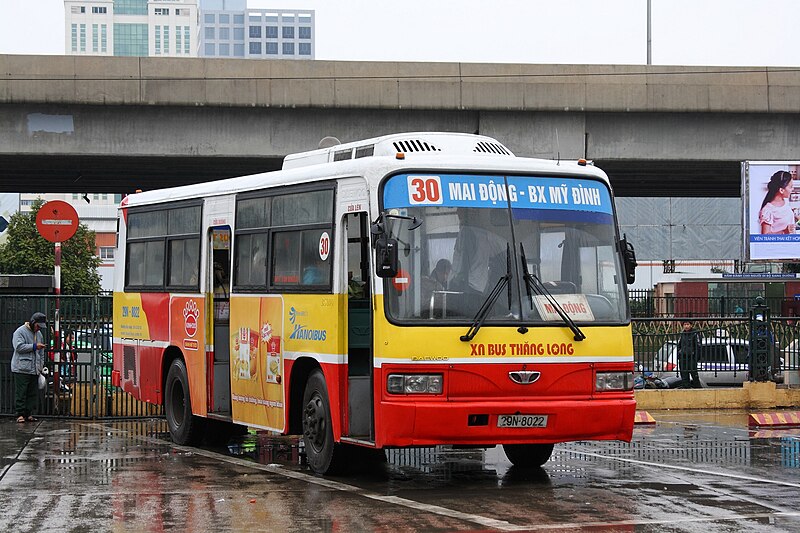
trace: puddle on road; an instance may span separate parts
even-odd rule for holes
[[[305,455],[302,437],[294,436],[276,436],[268,432],[249,433],[245,435],[232,438],[226,446],[228,454],[232,456],[248,457],[262,464],[305,465]]]
[[[499,475],[501,482],[512,483],[521,479],[540,478],[542,470],[537,470],[534,474],[521,476],[518,471],[506,476],[508,468],[496,469],[496,453],[482,449],[460,449],[449,446],[376,450],[350,446],[343,451],[348,455],[346,461],[351,467],[347,475],[359,474],[366,480],[399,481],[424,478],[429,483],[450,483],[457,479],[488,479],[497,484]],[[280,436],[267,432],[258,431],[232,438],[224,449],[228,455],[247,458],[262,464],[275,464],[308,471],[302,438],[298,436]]]

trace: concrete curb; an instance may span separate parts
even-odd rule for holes
[[[741,388],[670,389],[642,389],[634,391],[638,410],[696,409],[757,409],[800,408],[800,387],[783,385],[778,388],[774,382],[745,382]]]

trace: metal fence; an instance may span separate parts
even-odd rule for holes
[[[709,385],[735,385],[751,380],[752,351],[750,347],[752,335],[751,329],[752,325],[748,312],[747,316],[693,318],[693,328],[700,334],[701,344],[698,356],[698,368],[701,380]],[[679,376],[676,346],[682,329],[682,318],[633,318],[634,357],[637,371],[643,375],[663,378]],[[796,317],[773,317],[768,320],[767,347],[768,351],[769,377],[776,382],[794,382],[800,368],[800,325]]]
[[[135,400],[132,396],[111,385],[112,353],[112,296],[97,296],[61,296],[59,302],[62,331],[72,331],[75,335],[75,357],[72,362],[59,364],[59,381],[52,379],[40,396],[40,415],[82,418],[123,418],[161,416],[164,408]],[[703,338],[699,360],[700,379],[711,385],[736,385],[750,379],[750,301],[741,301],[742,311],[723,316],[707,315],[693,317],[695,328]],[[634,356],[637,370],[642,376],[675,377],[679,375],[675,346],[680,335],[682,317],[660,315],[655,310],[657,301],[650,295],[632,295]],[[0,295],[0,415],[15,415],[13,383],[9,365],[13,351],[11,340],[14,331],[36,311],[45,312],[51,325],[55,314],[56,298],[48,295],[16,296]],[[800,324],[797,317],[775,317],[769,320],[770,377],[777,381],[787,381],[787,377],[800,376]],[[700,299],[690,298],[678,304],[685,307]],[[52,332],[45,332],[45,343],[52,344]],[[780,303],[767,301],[770,308],[780,310]],[[56,369],[53,360],[47,364],[52,375]]]
[[[54,363],[53,331],[44,331],[45,343],[49,346],[47,367],[51,371],[47,388],[40,393],[39,414],[46,416],[61,416],[79,418],[122,418],[160,416],[163,412],[162,407],[141,402],[111,384],[112,356],[112,297],[107,295],[97,296],[61,296],[58,301],[62,337],[68,330],[74,334],[74,354],[71,362]],[[10,369],[10,361],[13,354],[11,343],[13,332],[36,311],[42,311],[48,318],[48,325],[52,328],[56,307],[56,297],[48,295],[14,296],[0,295],[0,415],[15,415],[13,378]],[[60,353],[59,360],[64,361],[64,356]]]

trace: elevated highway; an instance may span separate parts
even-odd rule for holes
[[[800,70],[758,67],[733,68],[596,65],[556,65],[295,61],[0,55],[0,192],[124,192],[183,184],[277,168],[286,154],[315,148],[322,137],[332,135],[344,142],[400,131],[433,130],[476,132],[495,137],[520,156],[591,158],[609,173],[620,196],[676,196],[676,190],[688,195],[739,197],[739,160],[797,158],[800,136]]]

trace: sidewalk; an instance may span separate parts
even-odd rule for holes
[[[680,389],[642,389],[634,391],[638,409],[643,410],[682,409],[736,409],[795,408],[800,407],[800,385],[777,385],[773,382],[745,382],[742,387],[728,388]]]

